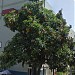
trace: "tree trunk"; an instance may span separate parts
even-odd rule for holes
[[[32,71],[32,75],[40,75],[40,71],[41,65],[39,67],[35,67],[37,66],[33,67]]]
[[[44,75],[44,65],[43,67],[43,75]]]
[[[54,75],[54,68],[53,70],[53,75]]]
[[[32,70],[32,75],[36,75],[36,67],[33,67]]]
[[[72,75],[72,68],[70,66],[70,75]]]
[[[33,75],[31,74],[32,72],[31,63],[30,65],[29,63],[28,71],[28,75]]]
[[[40,75],[40,68],[38,68],[37,73],[37,75]]]

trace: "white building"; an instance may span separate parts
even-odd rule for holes
[[[75,43],[75,32],[71,29],[70,28],[69,37],[70,35],[73,39],[74,38],[73,40]]]

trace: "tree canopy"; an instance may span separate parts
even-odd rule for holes
[[[47,63],[50,67],[50,69],[55,69],[56,67],[59,71],[60,69],[59,67],[63,68],[67,66],[71,60],[72,55],[73,43],[73,39],[69,37],[68,36],[69,30],[70,32],[70,27],[66,25],[66,21],[67,20],[63,19],[62,10],[61,10],[56,14],[51,10],[45,9],[47,8],[42,7],[42,2],[36,2],[38,3],[32,2],[34,3],[27,3],[19,10],[15,10],[4,16],[5,24],[6,27],[10,28],[10,30],[14,32],[17,31],[16,35],[15,36],[14,35],[12,39],[4,49],[3,54],[0,59],[1,59],[1,63],[3,68],[9,67],[15,64],[22,62],[22,65],[26,64],[24,63],[31,65],[33,69],[36,68],[37,68],[39,72],[40,67],[41,69],[42,64]],[[40,74],[36,74],[34,75],[38,75]]]

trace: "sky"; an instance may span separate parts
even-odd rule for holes
[[[74,10],[75,6],[75,0],[47,0],[51,6],[55,13],[56,13],[61,9],[62,9],[63,17],[63,18],[67,20],[65,21],[70,25],[72,25],[72,28],[75,32],[75,19],[74,21],[75,17],[75,13],[74,15],[75,11],[75,8]]]

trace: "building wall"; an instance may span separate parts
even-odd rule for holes
[[[45,0],[45,8],[49,9],[47,10],[52,10],[52,8],[50,4]]]
[[[70,28],[69,36],[72,37],[74,42],[75,42],[75,32],[71,29]]]

